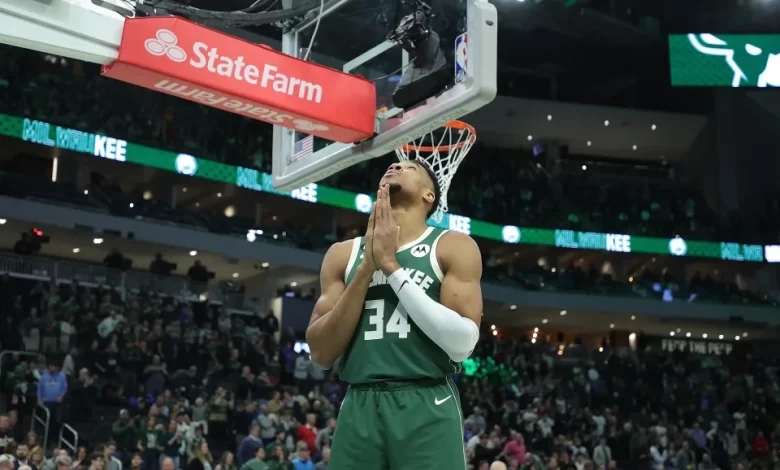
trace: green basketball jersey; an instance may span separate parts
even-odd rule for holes
[[[381,271],[376,271],[369,286],[359,325],[342,360],[340,378],[352,384],[398,379],[443,378],[451,375],[457,371],[457,365],[451,361],[448,355],[419,329],[403,307]],[[399,248],[396,257],[411,279],[435,301],[439,301],[443,274],[436,255],[436,248],[439,240],[446,230],[429,227],[418,239]],[[364,255],[365,242],[363,237],[354,239],[345,279],[347,284],[351,281]]]

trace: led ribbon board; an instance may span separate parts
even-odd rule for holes
[[[230,165],[187,154],[147,147],[113,137],[67,128],[46,122],[0,114],[0,134],[26,141],[125,163],[132,163],[189,176],[232,185],[254,191],[271,193],[313,203],[368,213],[374,201],[370,195],[350,192],[314,183],[289,191],[278,191],[272,185],[272,175],[256,169]],[[661,238],[612,233],[586,232],[563,229],[549,229],[505,225],[478,220],[467,216],[448,213],[439,223],[429,219],[428,225],[459,231],[470,235],[513,244],[547,245],[570,249],[582,249],[623,253],[641,253],[687,257],[701,257],[735,261],[768,262],[780,262],[780,246],[767,246],[725,242],[686,240],[679,237]]]

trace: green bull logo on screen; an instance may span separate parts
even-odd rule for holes
[[[780,35],[756,35],[728,34],[718,35],[704,34],[670,35],[669,42],[672,85],[679,86],[750,87],[773,87],[780,86]]]

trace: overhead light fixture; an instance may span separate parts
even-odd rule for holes
[[[143,194],[143,199],[146,200],[151,200],[153,196],[152,192],[148,190],[145,190]]]
[[[495,330],[496,329],[496,325],[491,325],[491,330]]]
[[[129,206],[130,208],[134,208],[134,203],[131,202],[130,204],[129,202]]]
[[[548,319],[543,319],[542,322],[543,324],[547,324],[548,323]]]
[[[80,249],[78,248],[73,248],[73,253],[79,253],[80,251]]]
[[[227,206],[224,210],[224,215],[229,218],[234,216],[236,211],[234,206],[230,205],[231,206]]]
[[[233,273],[232,276],[233,278],[237,278],[239,277],[239,273],[235,272],[237,273]]]
[[[290,283],[290,286],[293,287],[297,287],[298,285],[298,283],[294,281]]]
[[[191,250],[189,253],[190,256],[197,256],[198,252],[195,250]]]
[[[552,115],[548,115],[547,118],[548,121],[551,121],[552,119]]]
[[[93,241],[94,244],[98,245],[103,243],[103,238],[94,238]]]
[[[610,123],[609,120],[605,120],[604,122],[604,126],[609,126]]]
[[[517,305],[511,305],[510,308],[510,310],[515,310],[517,309]]]
[[[535,344],[537,340],[535,339],[537,338],[532,338],[531,342],[534,344]]]
[[[675,337],[675,333],[674,331],[670,331],[669,335],[673,337],[674,335]]]
[[[748,333],[747,332],[743,332],[742,337],[745,338],[743,337],[748,337]]]
[[[581,168],[582,168],[583,171],[586,171],[587,169],[587,165],[585,165],[583,164]]]
[[[261,265],[262,268],[267,268],[271,265],[267,262],[263,262]]]
[[[587,143],[586,143],[589,148],[592,144],[592,143],[591,141],[587,141]]]
[[[497,336],[498,332],[495,330],[493,330],[492,334],[494,335],[492,336]]]
[[[217,195],[218,198],[221,198],[222,197],[222,193],[220,192],[218,192]]]
[[[534,330],[535,333],[538,333],[539,329],[538,327],[535,327]]]
[[[3,225],[7,223],[7,220],[3,218],[4,219],[0,219],[0,225]]]
[[[532,141],[533,140],[533,136],[532,135],[528,135],[527,138],[528,141]]]
[[[633,150],[637,150],[638,147],[636,147],[638,146],[634,144],[632,147]]]
[[[195,205],[195,206],[199,208],[200,206],[200,202],[196,202]]]
[[[182,192],[186,192],[185,193],[188,191],[187,187],[182,187]]]
[[[615,328],[615,324],[610,324],[610,329],[614,329]]]
[[[634,316],[633,314],[631,317],[631,320],[635,320],[636,318],[635,314]]]
[[[740,340],[740,336],[738,334],[736,337],[735,335],[735,340],[739,341]]]
[[[654,124],[651,125],[651,130],[653,130],[653,131],[657,129],[657,126]]]
[[[599,347],[599,352],[603,352],[603,347]]]
[[[687,332],[686,335],[686,337],[691,337],[691,333],[689,332]]]
[[[677,333],[680,333],[681,331],[680,327],[679,329],[678,327],[676,330]]]
[[[552,273],[555,273],[556,272],[556,268],[554,267],[552,267],[551,270]]]
[[[721,341],[724,337],[725,336],[721,334],[720,336],[719,334],[719,339],[721,339]]]
[[[84,195],[88,195],[89,194],[89,190],[87,189],[84,190]]]
[[[708,337],[707,333],[703,333],[702,336],[702,338],[706,339]]]
[[[561,312],[560,310],[560,315],[563,316],[564,316],[568,313],[567,312],[566,310],[562,310]]]

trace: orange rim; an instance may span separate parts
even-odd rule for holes
[[[405,144],[399,148],[406,153],[413,151],[434,153],[433,152],[449,151],[458,148],[462,148],[469,144],[475,143],[476,137],[476,131],[474,127],[462,121],[454,120],[445,124],[442,128],[448,128],[460,130],[468,130],[470,134],[469,138],[455,144],[451,144],[438,146],[419,146],[412,144]]]

